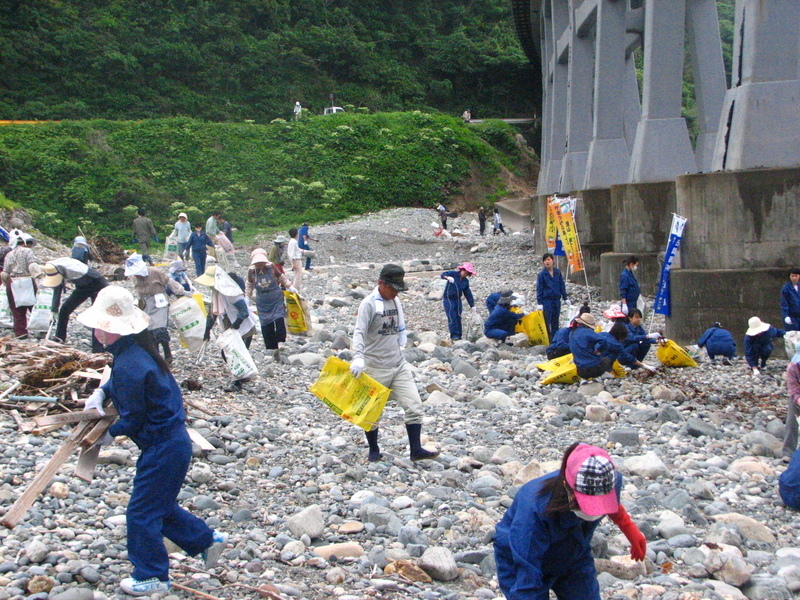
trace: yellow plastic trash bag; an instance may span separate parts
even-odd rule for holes
[[[618,378],[625,376],[627,372],[623,366],[618,362],[620,361],[615,361],[612,366],[612,370],[611,371],[614,376]]]
[[[534,311],[523,317],[520,324],[524,333],[526,334],[531,345],[543,345],[547,346],[550,343],[545,322],[544,316],[542,311]]]
[[[307,306],[302,298],[296,293],[284,290],[284,295],[287,308],[287,327],[289,331],[294,334],[299,334],[306,333],[310,325],[310,317]]]
[[[667,340],[660,341],[656,351],[656,355],[659,361],[666,366],[671,367],[698,367],[697,363],[687,350],[676,343],[672,340]]]
[[[553,371],[562,366],[572,361],[574,356],[570,353],[565,355],[564,355],[543,363],[536,364],[537,368],[542,371]]]
[[[547,385],[556,383],[561,384],[570,384],[581,380],[577,372],[577,367],[571,359],[571,354],[570,356],[570,361],[557,368],[544,378],[541,382],[543,385]]]
[[[352,376],[349,369],[349,363],[331,355],[327,360],[321,371],[317,381],[310,387],[310,391],[340,417],[362,428],[366,431],[370,431],[379,420],[391,391],[364,373],[357,379]]]
[[[207,316],[206,302],[203,296],[200,292],[194,292],[191,297],[196,301],[200,308],[204,316]]]

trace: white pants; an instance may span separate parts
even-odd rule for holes
[[[301,284],[303,276],[303,263],[302,259],[294,259],[290,262],[292,263],[292,268],[294,271],[294,279],[293,284],[296,289],[299,293],[301,289]]]
[[[391,393],[388,400],[397,402],[405,411],[404,423],[409,424],[421,424],[424,410],[422,403],[413,375],[412,369],[409,363],[403,361],[399,366],[392,368],[381,368],[366,366],[364,372],[383,385],[391,389]]]

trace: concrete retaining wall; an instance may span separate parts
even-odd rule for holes
[[[676,211],[676,186],[674,181],[665,182],[629,184],[612,186],[609,193],[611,208],[610,215],[613,219],[613,251],[619,253],[631,253],[637,255],[652,252],[663,252],[667,241],[672,219],[672,213]]]

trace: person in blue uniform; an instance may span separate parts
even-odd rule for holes
[[[777,329],[769,324],[761,321],[759,317],[754,316],[749,319],[748,326],[744,339],[744,347],[745,357],[748,364],[752,369],[753,376],[757,378],[760,374],[759,368],[765,368],[767,360],[773,351],[772,339],[778,337],[783,337],[787,331],[781,329]]]
[[[450,336],[453,341],[460,340],[462,336],[462,306],[461,295],[467,300],[471,310],[476,311],[474,300],[469,284],[469,277],[476,274],[476,270],[472,264],[467,262],[459,265],[457,269],[443,272],[440,277],[447,281],[443,297],[443,305],[448,321]]]
[[[711,327],[706,330],[698,340],[698,347],[705,348],[712,362],[719,356],[723,357],[723,364],[730,365],[729,359],[733,358],[736,352],[736,344],[730,331],[723,329],[719,322],[715,322]]]
[[[524,317],[524,313],[518,312],[514,312],[509,308],[513,300],[513,296],[500,297],[484,325],[484,335],[490,339],[497,339],[504,343],[507,337],[514,334],[516,325]]]
[[[543,255],[542,260],[544,268],[538,273],[536,291],[537,303],[544,312],[544,317],[549,339],[552,339],[559,328],[559,321],[561,306],[561,300],[568,301],[568,297],[563,277],[560,270],[554,266],[554,256],[548,252]]]
[[[546,350],[546,355],[549,361],[557,358],[570,354],[569,341],[569,336],[576,326],[575,319],[574,318],[567,327],[560,328],[553,337],[550,344]],[[591,312],[587,301],[579,309],[578,316]]]
[[[791,280],[782,286],[780,304],[782,314],[787,331],[795,331],[800,330],[800,269],[791,269],[789,277]]]
[[[655,368],[644,364],[636,359],[625,350],[621,343],[627,336],[627,327],[622,323],[616,323],[608,333],[596,333],[594,329],[597,323],[591,313],[585,313],[574,319],[577,326],[574,332],[570,335],[569,344],[577,370],[577,374],[584,379],[596,378],[604,373],[612,370],[614,362],[618,361],[625,366],[642,368],[650,372],[655,372]]]
[[[795,510],[800,510],[800,450],[796,450],[792,455],[788,467],[779,477],[779,494],[783,502],[786,506]]]
[[[227,535],[212,530],[201,520],[179,506],[176,502],[192,456],[192,444],[186,429],[181,391],[167,364],[159,354],[148,330],[148,315],[136,307],[131,293],[119,286],[109,285],[101,290],[92,306],[78,316],[79,321],[94,330],[94,335],[114,357],[110,379],[86,400],[85,410],[95,410],[105,416],[104,401],[109,397],[120,417],[110,428],[100,443],[111,443],[116,436],[128,436],[141,450],[126,515],[128,558],[134,566],[132,576],[122,580],[119,585],[126,594],[138,596],[167,591],[169,587],[169,559],[162,537],[170,539],[189,555],[204,555],[207,567],[215,564],[226,544]]]
[[[602,518],[607,515],[619,528],[631,544],[630,557],[635,560],[644,560],[647,549],[646,539],[619,502],[622,479],[605,450],[583,443],[574,443],[566,450],[559,470],[528,482],[517,493],[512,504],[496,527],[494,538],[494,547],[499,585],[508,600],[547,600],[552,589],[559,600],[601,600],[591,545],[592,537]]]
[[[653,342],[657,341],[661,336],[660,332],[647,333],[642,326],[643,314],[637,307],[629,311],[628,319],[629,323],[625,324],[628,333],[623,343],[624,349],[638,361],[643,361],[651,348]]]
[[[298,247],[303,250],[311,252],[311,248],[309,242],[318,240],[310,236],[308,223],[303,223],[301,227],[298,231]],[[310,270],[311,262],[311,256],[309,252],[304,252],[305,257],[306,255],[304,270]]]
[[[501,297],[509,297],[509,298],[513,296],[513,290],[504,290],[502,291],[494,292],[488,295],[485,301],[487,311],[490,315],[497,304]]]
[[[625,266],[620,275],[619,289],[621,301],[621,311],[627,316],[632,309],[637,308],[637,304],[640,293],[640,288],[635,273],[638,268],[639,259],[635,256],[631,256],[625,260]]]
[[[194,226],[195,230],[190,235],[188,243],[188,247],[191,251],[195,266],[197,276],[202,276],[205,271],[206,265],[207,247],[214,248],[214,243],[209,236],[203,229],[203,225],[199,223]]]

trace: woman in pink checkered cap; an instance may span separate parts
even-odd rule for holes
[[[500,587],[508,600],[547,600],[552,589],[559,600],[601,600],[591,548],[591,538],[601,519],[606,515],[619,527],[631,544],[631,558],[642,561],[646,553],[646,540],[618,500],[623,478],[616,470],[607,452],[601,448],[583,443],[575,443],[565,451],[560,470],[528,482],[518,492],[513,503],[497,526],[494,538],[495,556]]]

